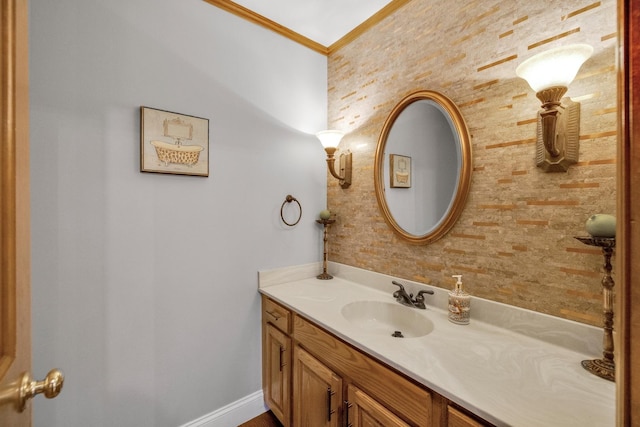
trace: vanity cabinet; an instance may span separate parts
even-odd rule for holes
[[[409,425],[386,408],[380,403],[352,384],[344,382],[342,378],[328,367],[299,346],[294,346],[294,353],[293,394],[294,398],[293,417],[293,426],[332,427],[344,426],[357,427],[376,426],[395,427],[409,427]]]
[[[342,408],[342,417],[346,417],[346,409],[349,405],[349,422],[355,425],[356,421],[364,425],[402,426],[407,425],[425,426],[434,425],[431,421],[433,417],[431,392],[421,387],[392,370],[386,366],[337,338],[299,315],[293,314],[293,335],[296,353],[299,347],[314,357],[335,375],[341,379],[346,390],[342,391],[343,395],[348,397]],[[377,424],[367,424],[367,420],[371,420],[374,415],[380,417]],[[294,403],[294,420],[296,417],[295,412],[298,405]],[[378,411],[364,412],[370,408],[374,408]],[[394,419],[395,423],[388,424],[388,419]],[[294,389],[295,400],[299,398]]]
[[[267,405],[286,427],[369,427],[373,426],[396,427],[416,426],[421,427],[468,427],[491,426],[452,405],[449,400],[410,379],[297,314],[286,309],[263,295],[263,388]]]
[[[291,315],[290,311],[268,299],[263,298],[262,328],[263,348],[263,375],[262,380],[265,403],[285,427],[290,427],[291,401],[291,378],[292,368],[291,363],[292,357],[291,352],[290,323]]]

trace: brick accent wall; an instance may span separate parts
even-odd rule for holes
[[[447,1],[413,0],[351,43],[329,56],[329,127],[348,132],[339,148],[353,151],[354,173],[352,187],[342,190],[335,179],[328,177],[328,206],[338,217],[330,232],[330,260],[445,288],[453,288],[452,274],[462,274],[466,289],[473,295],[593,325],[602,326],[601,274],[603,258],[599,249],[583,245],[572,237],[586,235],[584,223],[592,213],[615,213],[617,113],[616,50],[616,0],[590,1],[521,0]],[[398,238],[384,221],[376,200],[373,177],[375,150],[383,123],[395,105],[407,94],[421,89],[437,90],[453,100],[460,108],[470,132],[473,149],[473,174],[470,194],[461,217],[452,230],[439,241],[425,246],[414,246]],[[581,103],[580,160],[565,173],[546,173],[535,167],[536,112],[541,104],[525,81],[515,75],[515,67],[527,57],[552,47],[578,42],[591,44],[595,49],[566,94]]]

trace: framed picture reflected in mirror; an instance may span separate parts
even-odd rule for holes
[[[394,154],[390,154],[390,175],[391,179],[390,186],[392,188],[411,188],[411,157]]]

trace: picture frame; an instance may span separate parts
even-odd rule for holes
[[[411,158],[412,157],[394,154],[390,154],[390,188],[411,188]]]
[[[142,106],[140,106],[140,171],[154,173],[198,176],[209,177],[209,120],[204,118]]]

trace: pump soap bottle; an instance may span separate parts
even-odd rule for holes
[[[452,275],[452,277],[457,278],[454,290],[449,292],[448,309],[448,319],[454,323],[464,325],[469,324],[470,320],[470,295],[463,290],[462,279],[462,275]]]

